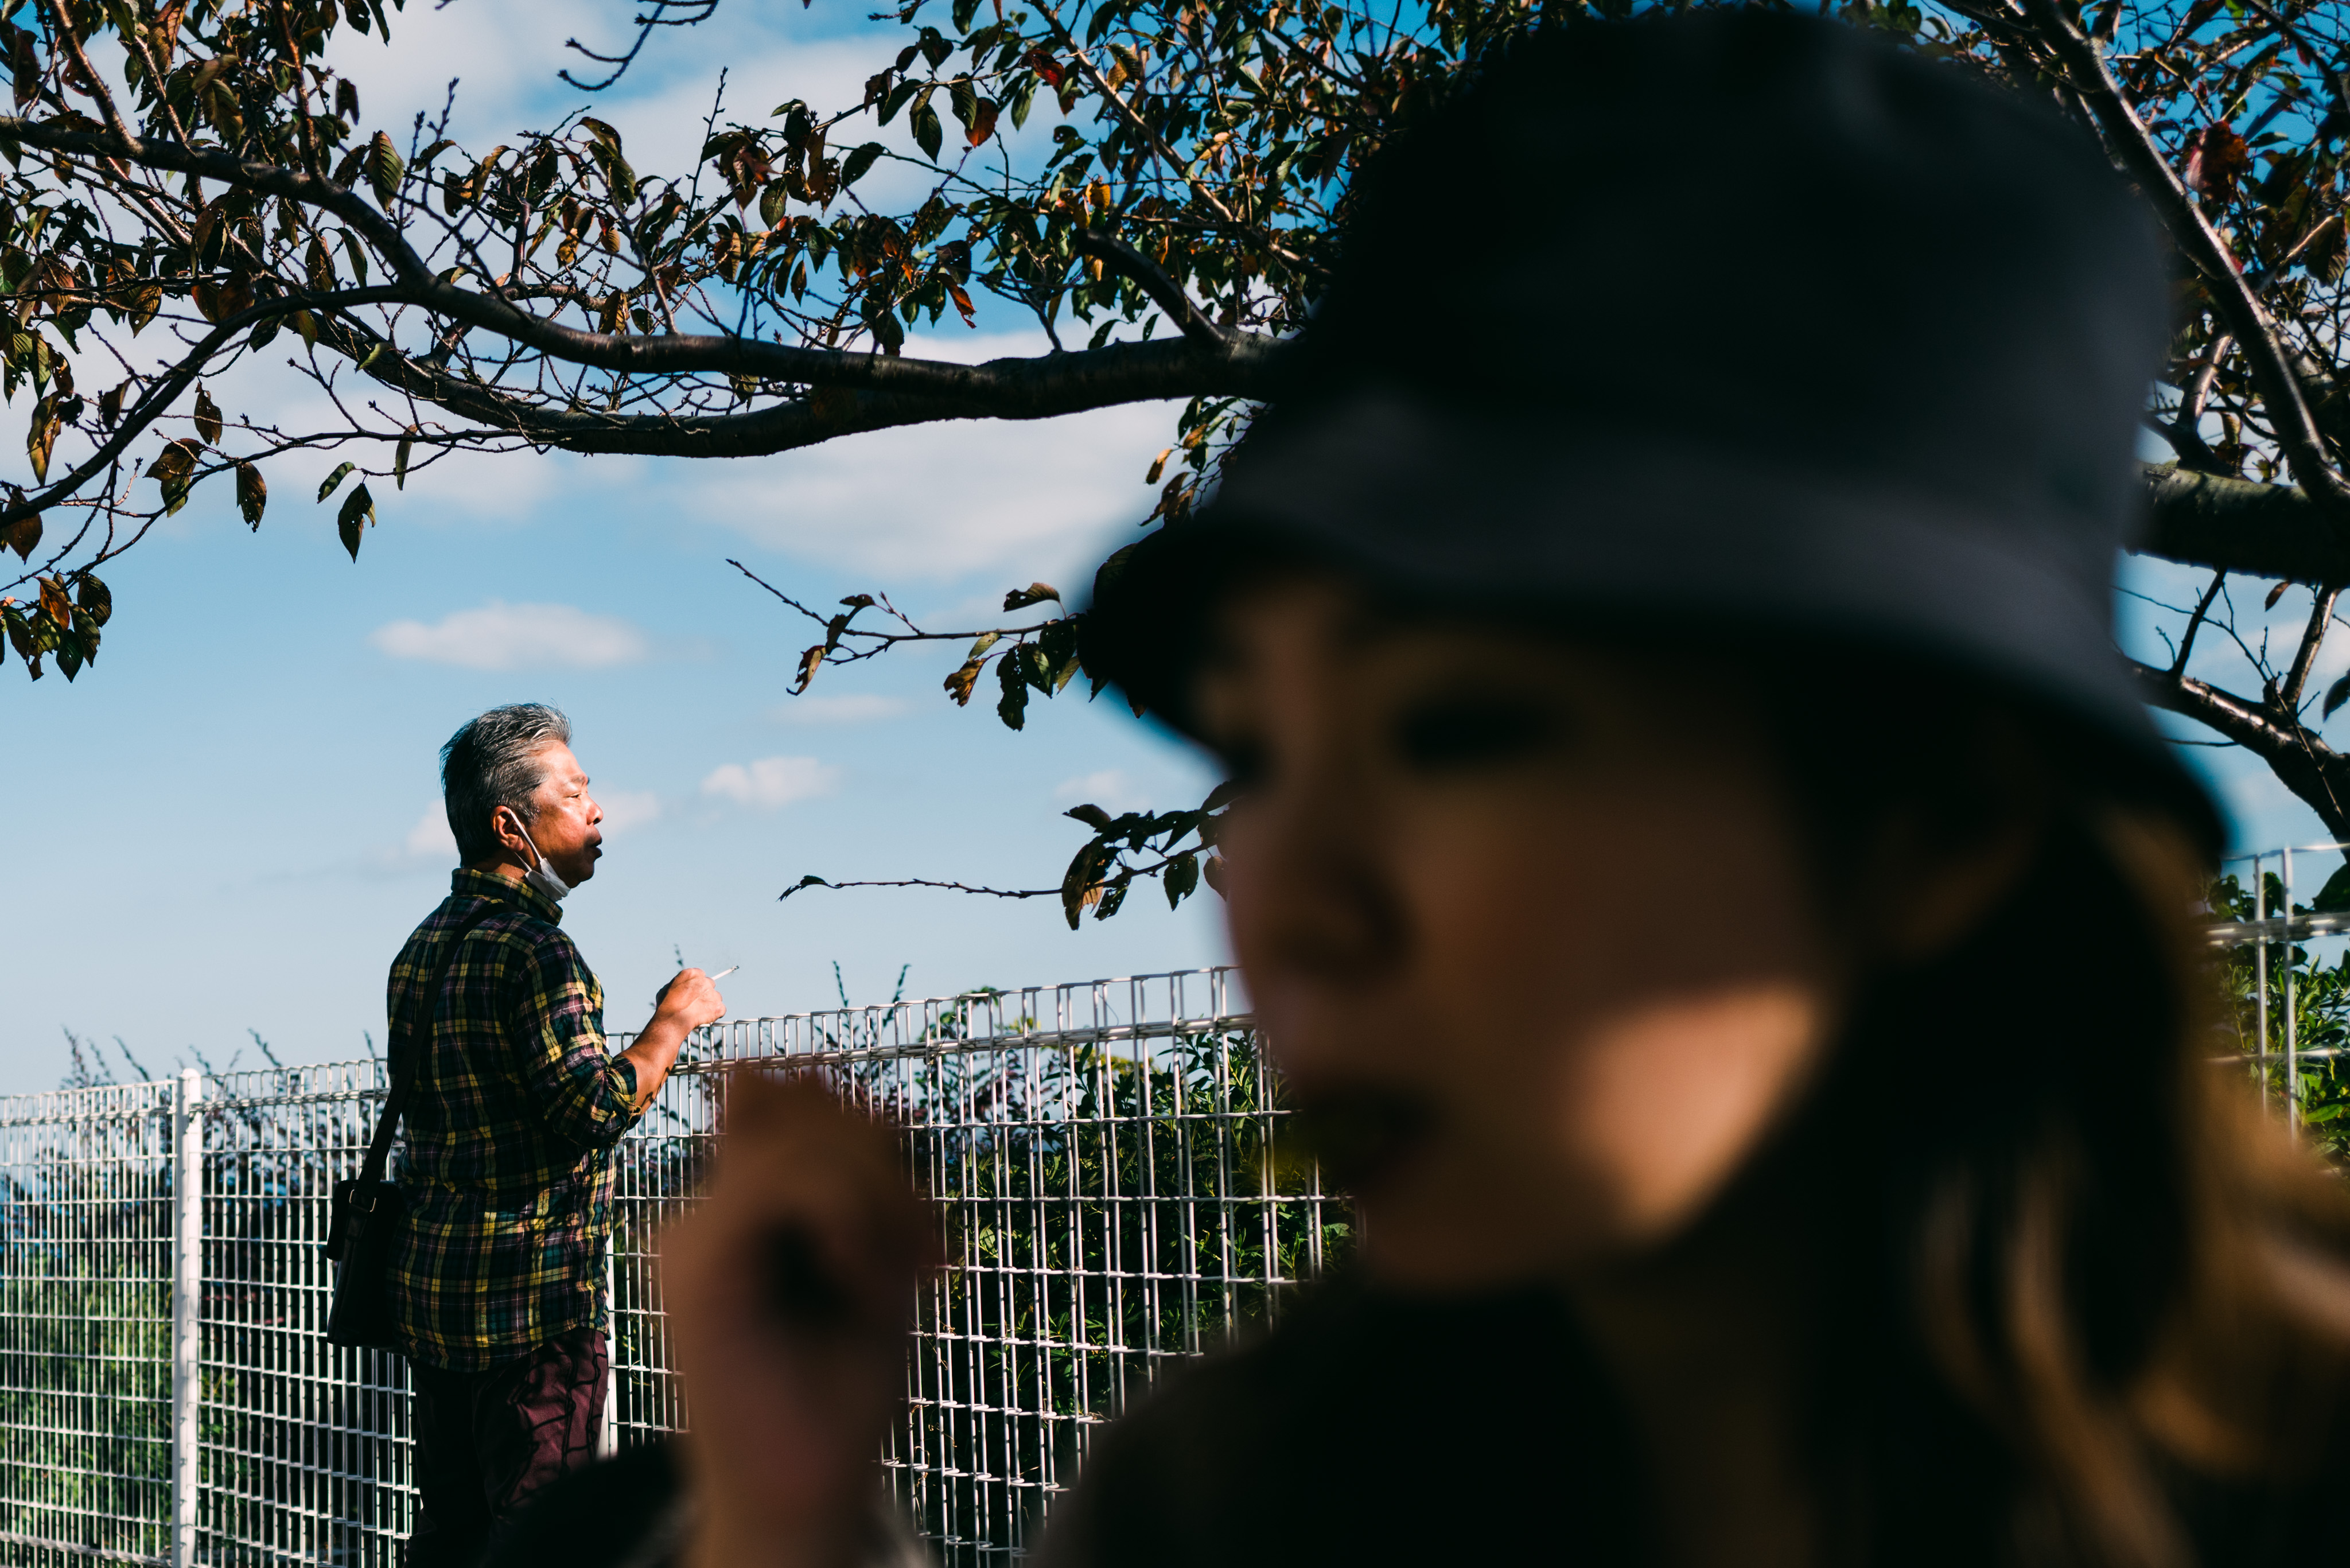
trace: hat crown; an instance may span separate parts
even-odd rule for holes
[[[2044,108],[1973,79],[1970,67],[1908,56],[1850,26],[1780,14],[1742,11],[1546,28],[1381,153],[1363,177],[1334,285],[1301,338],[1295,411],[1386,381],[1476,417],[1519,416],[1557,454],[1699,445],[1721,457],[1833,470],[1854,480],[1973,502],[1986,515],[2071,520],[2071,553],[2102,581],[2135,508],[2135,426],[2164,335],[2165,282],[2150,222],[2085,133]]]

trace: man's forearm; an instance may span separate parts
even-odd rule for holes
[[[667,1014],[657,1014],[620,1057],[630,1064],[636,1080],[635,1108],[640,1112],[649,1106],[665,1080],[690,1030],[683,1021]]]

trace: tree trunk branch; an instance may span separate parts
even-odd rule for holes
[[[2150,528],[2137,547],[2140,552],[2183,564],[2312,584],[2350,584],[2350,526],[2323,514],[2298,488],[2199,474],[2167,463],[2145,468],[2151,504]]]
[[[2344,804],[2350,796],[2350,762],[2297,723],[2261,703],[2251,702],[2199,680],[2131,660],[2144,700],[2153,706],[2196,721],[2261,758],[2293,794],[2314,810],[2336,839],[2350,840],[2350,812]]]

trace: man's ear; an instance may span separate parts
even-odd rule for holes
[[[1953,947],[1975,929],[2017,887],[2041,851],[2053,805],[2054,785],[2044,759],[2011,716],[1992,710],[1974,716],[1971,734],[1938,777],[1918,779],[1916,794],[1888,808],[1866,840],[1856,910],[1863,940],[1876,955],[1904,965],[1927,961]]]
[[[502,805],[494,808],[491,822],[494,836],[500,846],[517,858],[526,862],[530,853],[519,815],[511,806]]]

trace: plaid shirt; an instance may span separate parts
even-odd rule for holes
[[[635,1120],[633,1065],[606,1053],[600,985],[558,923],[558,907],[536,890],[484,872],[458,868],[450,897],[411,935],[391,967],[387,1004],[394,1040],[421,1043],[421,1061],[395,1058],[396,1072],[421,1071],[405,1115],[405,1157],[400,1177],[410,1204],[393,1267],[394,1314],[410,1356],[421,1364],[459,1371],[488,1370],[578,1326],[602,1326],[603,1252],[611,1227],[614,1143]],[[502,906],[467,933],[428,1017],[424,990],[455,931],[487,901]]]

